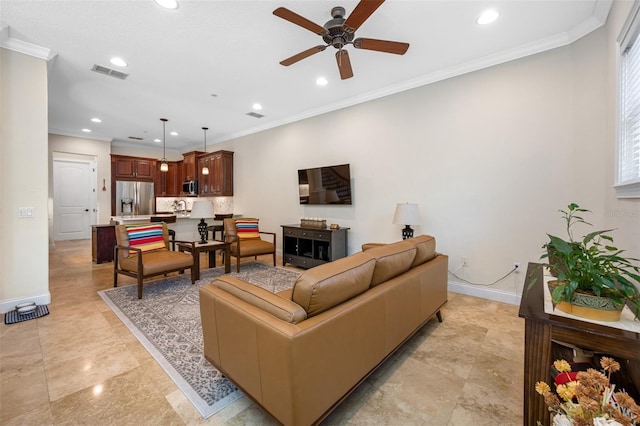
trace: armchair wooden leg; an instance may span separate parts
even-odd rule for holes
[[[276,264],[276,254],[274,250],[273,255],[273,265],[275,268]]]
[[[235,259],[237,259],[237,271],[239,274],[240,270],[240,258],[239,256]]]
[[[117,272],[114,267],[114,287],[117,287],[117,284],[118,274]]]
[[[139,274],[137,278],[138,282],[138,299],[140,299],[142,298],[143,288],[143,279],[142,275]]]

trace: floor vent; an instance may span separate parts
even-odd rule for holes
[[[112,69],[102,66],[95,64],[94,64],[91,70],[96,72],[102,74],[110,76],[124,80],[128,77],[128,74]]]
[[[145,140],[143,139],[145,138],[140,137],[129,136],[128,139],[139,141]]]
[[[264,117],[264,115],[254,112],[250,112],[246,114],[246,115],[256,118],[260,118]]]

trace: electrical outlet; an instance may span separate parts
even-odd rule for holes
[[[512,267],[515,271],[515,273],[520,273],[520,262],[513,262]]]
[[[466,257],[461,257],[461,266],[464,267],[468,267],[468,258]]]

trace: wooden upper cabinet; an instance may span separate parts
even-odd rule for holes
[[[199,195],[204,196],[233,196],[233,152],[221,150],[200,156],[198,160],[198,171],[200,172],[199,187]],[[202,166],[206,165],[209,170],[209,175],[201,175]]]
[[[156,159],[113,155],[111,156],[112,168],[112,176],[117,180],[132,180],[154,182],[155,178],[156,164]]]
[[[191,151],[183,154],[182,169],[182,180],[185,181],[190,180],[199,179],[199,172],[197,168],[198,157],[204,153],[200,151]]]
[[[157,167],[155,185],[155,195],[159,197],[166,196],[168,197],[179,196],[182,188],[181,181],[179,177],[179,162],[170,161],[172,162],[168,162],[168,172],[160,172],[160,162],[157,163]]]

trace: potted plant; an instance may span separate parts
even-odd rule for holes
[[[602,230],[589,233],[580,240],[574,239],[572,227],[577,223],[589,224],[579,214],[590,211],[581,208],[573,202],[566,211],[560,210],[566,222],[568,241],[556,236],[548,234],[550,240],[543,246],[548,251],[541,257],[547,259],[545,266],[557,273],[557,282],[549,282],[552,287],[552,299],[558,309],[581,316],[607,321],[617,321],[625,304],[629,305],[637,319],[640,312],[640,268],[637,264],[638,259],[622,257],[623,251],[613,246],[613,238],[606,234],[613,230]]]

